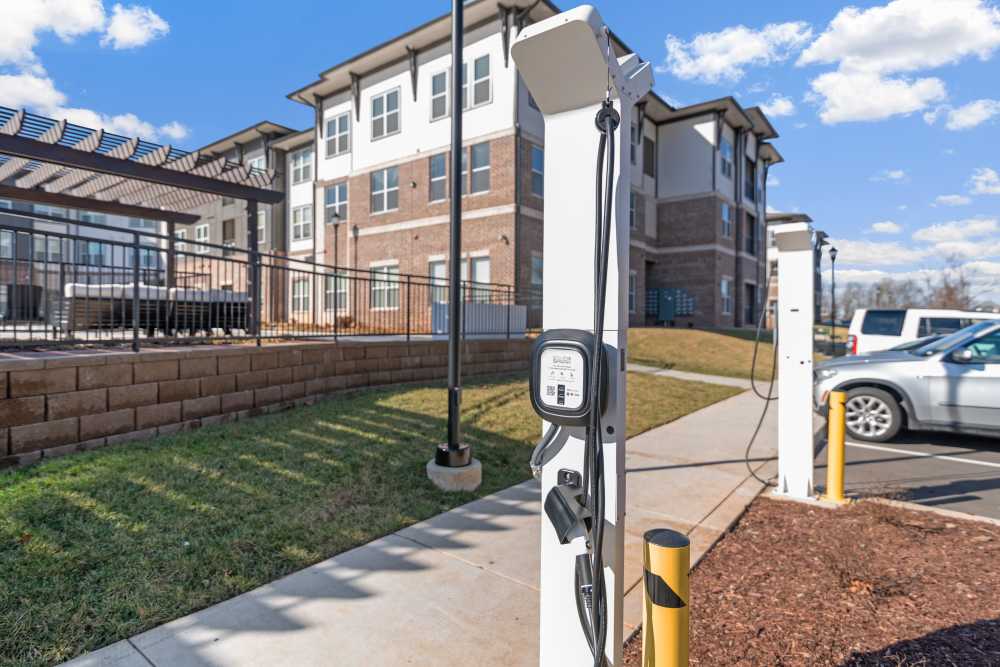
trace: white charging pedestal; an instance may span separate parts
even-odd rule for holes
[[[606,655],[610,665],[621,665],[624,538],[625,350],[628,318],[627,307],[629,242],[628,201],[630,178],[630,137],[633,106],[652,86],[652,69],[633,55],[608,59],[604,23],[595,8],[583,5],[522,29],[512,47],[512,56],[545,120],[545,177],[543,327],[593,330],[596,159],[599,135],[594,118],[606,96],[610,68],[612,97],[621,116],[615,147],[615,194],[609,256],[604,338],[609,360],[609,398],[603,418],[606,524],[604,551],[608,621]],[[576,555],[587,552],[583,533],[561,545],[549,521],[542,515],[541,526],[540,666],[589,665],[593,660],[575,607],[574,570]],[[563,432],[568,441],[544,468],[541,481],[543,499],[557,483],[557,473],[562,467],[582,472],[584,459],[584,429],[567,427]]]
[[[798,222],[774,226],[773,231],[778,253],[777,345],[778,349],[778,478],[775,493],[798,499],[811,499],[813,494],[813,375],[814,267],[815,258],[813,229],[808,223]]]

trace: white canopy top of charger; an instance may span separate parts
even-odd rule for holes
[[[595,8],[589,5],[582,5],[526,27],[519,33],[511,49],[512,55],[537,105],[544,114],[554,114],[595,104],[605,99],[609,83],[608,74],[610,68],[612,97],[627,95],[633,104],[649,91],[652,85],[652,71],[649,63],[642,62],[634,53],[625,56],[608,60],[608,39],[602,19]]]

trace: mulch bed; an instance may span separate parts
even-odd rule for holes
[[[701,561],[691,575],[690,661],[692,665],[870,666],[919,667],[1000,665],[1000,526],[866,502],[835,510],[761,498],[753,503],[733,531],[725,536]],[[626,645],[626,665],[641,665],[641,636]]]

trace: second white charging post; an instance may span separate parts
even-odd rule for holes
[[[634,104],[652,88],[651,67],[633,54],[618,58],[610,48],[609,33],[595,8],[584,5],[523,28],[512,46],[512,56],[545,121],[545,167],[543,334],[536,345],[532,373],[532,400],[544,420],[546,436],[532,460],[540,474],[544,510],[541,523],[540,662],[541,667],[595,664],[594,651],[602,653],[608,665],[621,665],[624,540],[625,351],[627,332],[629,234],[628,211],[630,134]],[[593,286],[603,286],[603,300],[596,299]],[[603,265],[594,251],[607,246]],[[594,316],[604,308],[603,322]],[[592,485],[597,475],[600,494]],[[588,460],[597,451],[600,461]]]

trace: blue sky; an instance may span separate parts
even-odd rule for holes
[[[941,269],[947,256],[955,257],[972,271],[983,294],[1000,302],[1000,28],[1000,10],[992,0],[897,0],[877,2],[735,2],[712,0],[690,3],[619,0],[595,2],[610,26],[645,59],[657,64],[656,90],[667,99],[686,104],[730,94],[746,105],[766,103],[781,137],[775,142],[787,162],[773,169],[768,203],[775,209],[804,211],[837,240],[843,279],[873,280],[887,274],[914,276]],[[143,0],[139,6],[92,0],[29,0],[0,4],[0,105],[24,107],[192,148],[263,119],[303,128],[311,122],[311,110],[286,100],[285,94],[313,80],[320,70],[448,10],[449,2],[290,0],[280,3],[249,0]]]

